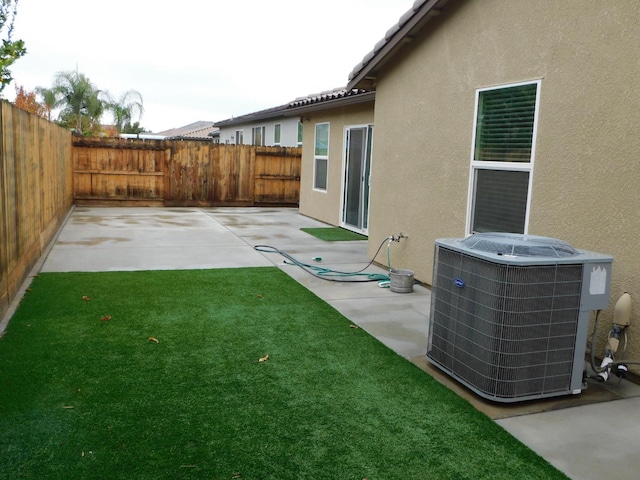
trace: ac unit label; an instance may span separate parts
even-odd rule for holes
[[[459,278],[455,278],[457,279],[454,279],[454,285],[459,288],[463,288],[465,285],[465,281]]]

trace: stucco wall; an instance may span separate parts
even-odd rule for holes
[[[368,103],[353,106],[302,114],[305,119],[303,126],[303,145],[301,173],[300,213],[335,226],[340,226],[340,207],[345,145],[344,141],[345,127],[359,125],[369,125],[373,123],[374,109],[373,103]],[[315,127],[317,123],[329,122],[329,152],[327,192],[314,190],[313,185]],[[375,151],[375,131],[372,150]]]
[[[466,229],[475,92],[478,88],[541,79],[539,120],[528,233],[560,238],[580,248],[614,255],[611,306],[603,318],[609,317],[616,299],[627,290],[635,301],[634,322],[629,334],[633,344],[629,357],[640,359],[640,246],[640,192],[640,92],[638,88],[640,75],[640,2],[617,0],[610,2],[575,0],[556,1],[504,0],[452,1],[403,54],[387,65],[378,80],[376,101],[369,254],[373,255],[378,239],[398,230],[409,234],[409,239],[394,248],[394,266],[413,269],[417,279],[430,284],[432,277],[434,239],[441,237],[463,237]]]

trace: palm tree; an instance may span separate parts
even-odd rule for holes
[[[121,133],[126,126],[130,126],[133,122],[134,117],[141,118],[144,112],[143,101],[141,94],[134,90],[128,90],[119,97],[117,101],[111,101],[107,104],[106,108],[113,114],[115,127],[117,132]]]
[[[105,93],[100,90],[83,74],[73,71],[57,72],[54,82],[53,90],[59,99],[59,104],[62,108],[60,115],[61,124],[74,128],[79,134],[95,133],[100,124],[100,119],[105,110],[108,100]]]
[[[83,134],[97,135],[102,133],[101,119],[108,105],[108,100],[104,97],[105,93],[99,90],[94,90],[91,95],[88,96],[83,113],[85,114],[82,119],[82,130]]]
[[[43,87],[37,87],[36,92],[41,98],[40,104],[44,107],[47,120],[51,121],[51,114],[54,109],[59,105],[59,101],[58,96],[55,90]]]

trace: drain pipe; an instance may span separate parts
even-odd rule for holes
[[[631,298],[629,294],[625,292],[615,304],[613,323],[609,333],[604,357],[599,367],[594,369],[597,373],[596,379],[601,382],[607,381],[613,368],[615,368],[614,373],[621,378],[625,378],[628,371],[627,365],[623,363],[615,362],[615,358],[620,342],[621,336],[626,335],[625,331],[630,324],[631,308]],[[592,368],[594,365],[594,350],[592,345]]]

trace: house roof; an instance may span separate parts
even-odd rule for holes
[[[266,109],[240,116],[217,122],[213,125],[217,127],[222,127],[252,123],[256,121],[261,120],[280,118],[284,117],[284,110],[287,108],[288,104],[278,106]]]
[[[219,128],[214,126],[214,122],[208,121],[198,121],[191,124],[181,127],[163,131],[156,134],[163,136],[167,139],[211,140],[211,138],[219,132]]]
[[[301,113],[330,108],[334,106],[342,106],[368,102],[375,100],[375,92],[354,88],[341,87],[319,93],[297,98],[288,105],[286,115],[296,115]]]
[[[375,90],[379,70],[386,63],[407,44],[411,42],[418,31],[431,19],[440,14],[448,0],[416,0],[411,9],[401,16],[398,22],[389,29],[385,35],[352,71],[349,76],[348,89],[356,89]]]
[[[373,101],[375,97],[375,92],[359,89],[349,89],[346,87],[334,88],[334,89],[297,98],[287,104],[282,105],[221,121],[214,124],[217,127],[223,127],[253,123],[260,120],[272,119],[295,116],[305,112],[329,108],[336,106],[342,106]]]

